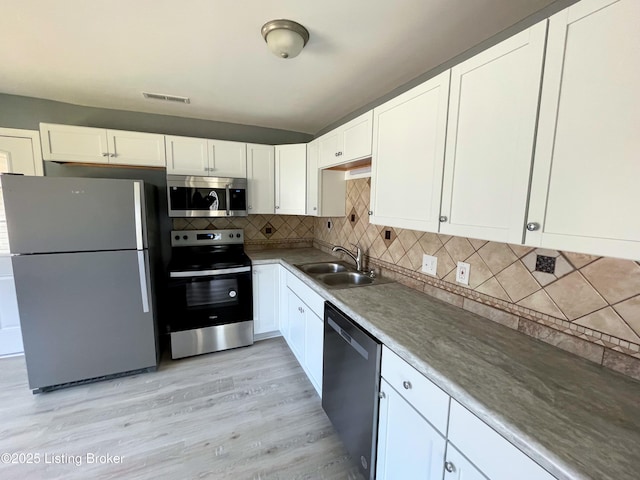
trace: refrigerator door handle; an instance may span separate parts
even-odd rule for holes
[[[142,219],[142,214],[141,191],[141,186],[140,182],[133,182],[134,204],[135,227],[136,243],[136,250],[143,250],[143,242]]]
[[[145,252],[141,250],[137,252],[138,256],[139,276],[140,282],[142,301],[143,312],[148,314],[149,310],[149,297],[147,285],[147,281],[145,261]]]

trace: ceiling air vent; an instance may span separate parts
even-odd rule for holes
[[[176,102],[180,103],[189,104],[191,100],[187,97],[178,96],[161,94],[153,93],[143,92],[143,96],[148,99]]]

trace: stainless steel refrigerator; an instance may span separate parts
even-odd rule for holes
[[[157,334],[155,322],[150,249],[153,253],[153,217],[146,209],[149,192],[142,181],[82,178],[63,178],[12,176],[0,177],[5,206],[11,256],[30,388],[36,392],[100,378],[156,368],[158,359]]]

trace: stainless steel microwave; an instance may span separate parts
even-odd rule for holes
[[[247,216],[247,180],[243,178],[230,178],[195,176],[167,175],[168,207],[170,217],[216,217]]]

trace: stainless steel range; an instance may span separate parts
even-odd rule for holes
[[[169,323],[172,357],[175,359],[249,345],[253,344],[253,315],[251,261],[244,251],[244,235],[241,229],[228,230],[206,230],[172,231],[172,257],[169,266],[169,293],[170,312]]]

